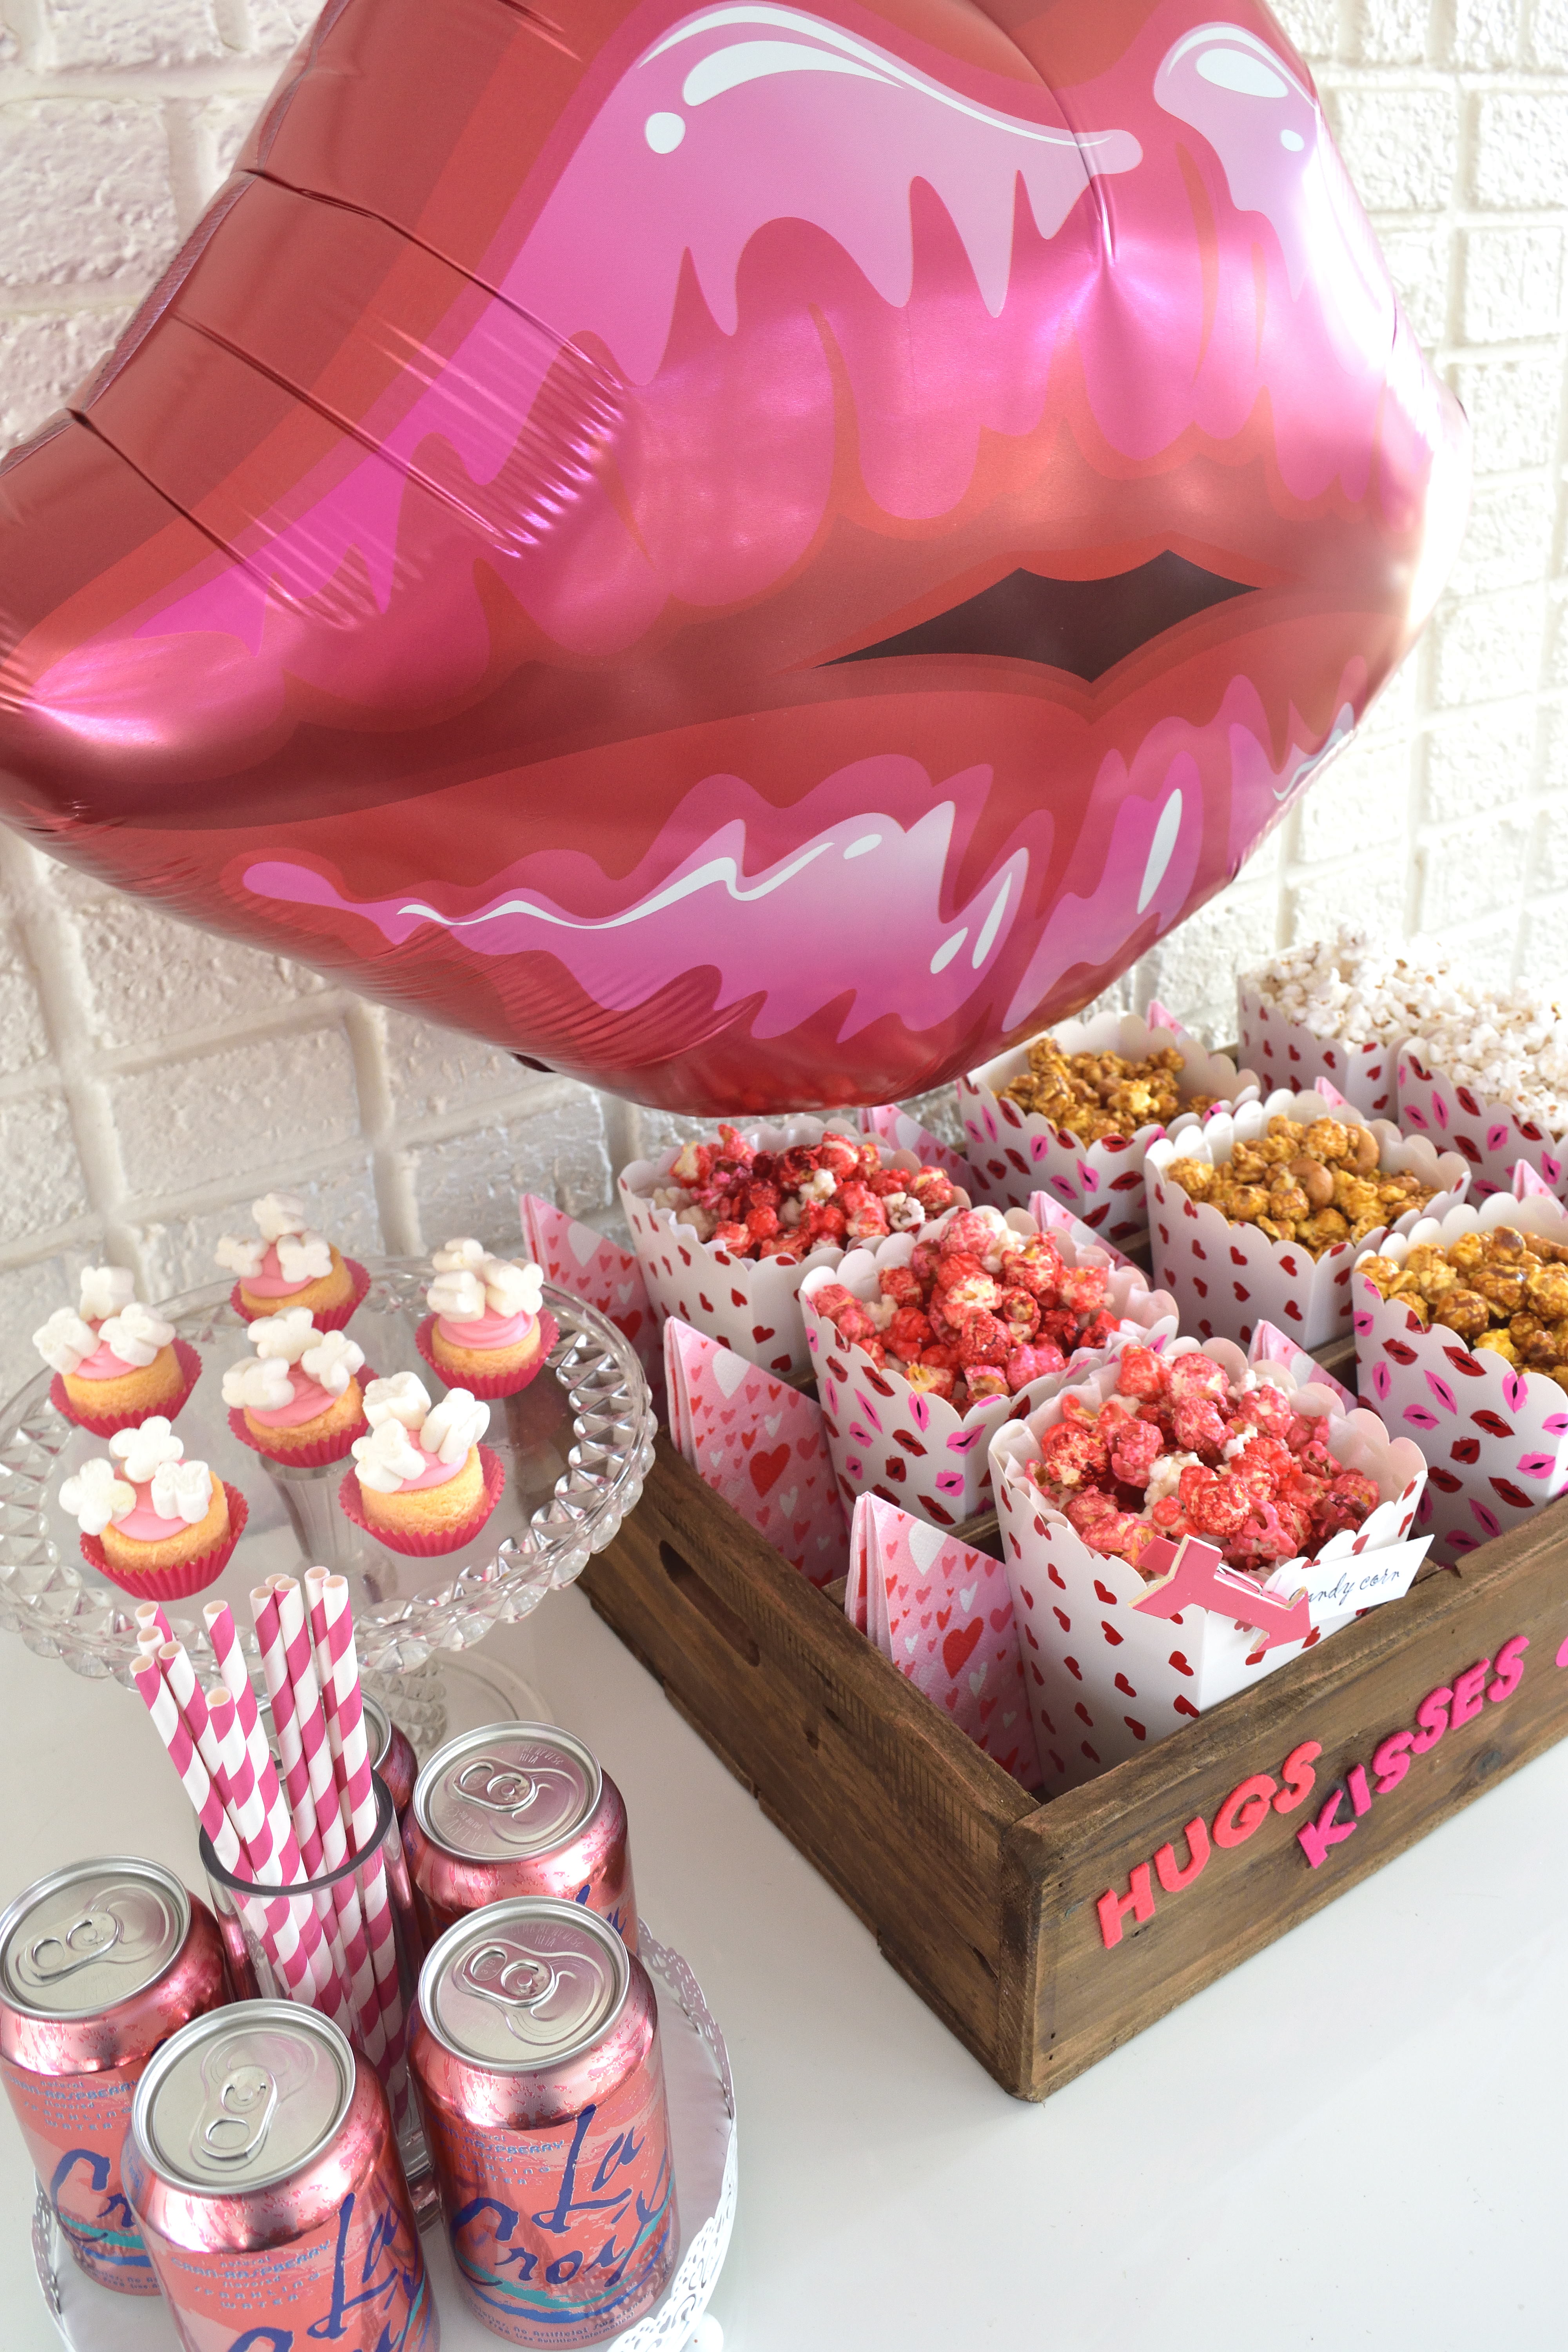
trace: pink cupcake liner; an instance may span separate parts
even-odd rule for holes
[[[366,1364],[354,1376],[362,1389],[362,1412],[358,1424],[348,1424],[336,1435],[313,1441],[310,1445],[278,1454],[261,1444],[247,1425],[244,1409],[230,1409],[227,1417],[231,1433],[265,1461],[281,1467],[312,1468],[325,1466],[346,1457],[355,1439],[363,1433],[368,1425],[363,1412],[363,1389],[378,1375]]]
[[[177,1339],[172,1344],[184,1379],[182,1388],[167,1402],[154,1402],[141,1409],[107,1415],[89,1415],[76,1408],[68,1395],[62,1376],[57,1373],[50,1384],[49,1398],[52,1405],[68,1420],[96,1436],[106,1440],[122,1430],[138,1427],[144,1420],[160,1414],[173,1421],[189,1400],[203,1369],[199,1353],[184,1340]]]
[[[80,1536],[80,1551],[89,1566],[122,1590],[141,1599],[164,1601],[188,1598],[214,1583],[227,1564],[248,1519],[247,1504],[239,1490],[225,1480],[224,1485],[229,1513],[229,1531],[221,1544],[174,1567],[146,1573],[121,1570],[107,1562],[100,1538],[86,1535]]]
[[[338,1307],[313,1310],[315,1328],[321,1332],[343,1328],[367,1295],[370,1280],[367,1270],[360,1263],[344,1257],[343,1264],[353,1286],[350,1299]],[[265,1318],[245,1306],[241,1295],[242,1286],[237,1280],[230,1292],[230,1304],[247,1324]],[[287,1297],[279,1301],[280,1309],[298,1302]]]
[[[432,1350],[431,1337],[437,1318],[433,1314],[426,1317],[416,1328],[416,1342],[424,1360],[447,1387],[460,1386],[481,1401],[495,1401],[522,1391],[543,1368],[559,1339],[559,1326],[549,1313],[542,1310],[537,1319],[542,1339],[541,1349],[531,1363],[520,1370],[479,1377],[464,1373],[454,1378],[437,1360]]]
[[[388,1549],[411,1557],[444,1556],[463,1549],[481,1530],[494,1511],[505,1484],[505,1465],[492,1450],[481,1444],[479,1448],[485,1494],[484,1507],[459,1528],[443,1532],[404,1534],[371,1525],[361,1511],[357,1475],[353,1470],[346,1474],[338,1489],[339,1506],[350,1521]]]

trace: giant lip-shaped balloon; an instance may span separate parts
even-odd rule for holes
[[[0,751],[4,814],[53,850],[163,904],[610,1087],[694,1111],[889,1098],[936,1082],[1088,999],[1225,882],[1357,720],[1430,609],[1463,520],[1464,421],[1419,354],[1297,57],[1263,7],[1209,22],[1186,0],[900,0],[687,6],[672,0],[334,0],[277,89],[231,179],[98,376],[0,474]]]

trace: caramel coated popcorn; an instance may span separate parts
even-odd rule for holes
[[[1272,1239],[1300,1244],[1315,1257],[1341,1243],[1352,1243],[1428,1204],[1436,1192],[1411,1174],[1382,1171],[1378,1137],[1368,1128],[1324,1117],[1305,1126],[1278,1113],[1253,1142],[1237,1141],[1228,1161],[1217,1166],[1190,1158],[1173,1158],[1165,1173],[1194,1200],[1206,1202],[1233,1223],[1253,1223]]]
[[[1390,1257],[1375,1255],[1360,1262],[1357,1271],[1372,1279],[1383,1298],[1400,1301],[1424,1328],[1440,1327],[1451,1330],[1471,1349],[1486,1348],[1521,1369],[1546,1373],[1568,1391],[1568,1245],[1504,1224],[1489,1231],[1471,1230],[1446,1248],[1431,1243],[1414,1245],[1403,1265]]]
[[[1008,1083],[1002,1094],[1027,1113],[1043,1116],[1086,1145],[1110,1137],[1132,1138],[1144,1126],[1170,1124],[1184,1109],[1204,1115],[1216,1097],[1195,1095],[1184,1103],[1178,1094],[1184,1057],[1175,1047],[1163,1047],[1135,1063],[1114,1052],[1065,1054],[1048,1034],[1035,1040],[1029,1047],[1029,1069]]]

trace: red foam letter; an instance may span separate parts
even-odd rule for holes
[[[1285,1760],[1281,1768],[1281,1780],[1284,1785],[1273,1801],[1273,1811],[1282,1814],[1289,1811],[1305,1800],[1314,1784],[1316,1776],[1311,1767],[1321,1753],[1321,1744],[1313,1741],[1300,1744]]]
[[[1304,1823],[1296,1834],[1311,1867],[1318,1868],[1327,1857],[1328,1850],[1353,1834],[1357,1825],[1353,1820],[1336,1825],[1336,1816],[1343,1799],[1343,1790],[1335,1789],[1321,1811],[1315,1822]]]
[[[1371,1810],[1372,1800],[1364,1769],[1358,1764],[1350,1769],[1345,1779],[1354,1812],[1359,1819]]]
[[[1520,1635],[1512,1638],[1500,1649],[1495,1662],[1496,1676],[1486,1694],[1492,1703],[1500,1703],[1508,1698],[1518,1686],[1523,1673],[1523,1652],[1529,1645],[1529,1636]]]
[[[1119,1897],[1114,1889],[1108,1890],[1099,1900],[1097,1906],[1104,1947],[1109,1949],[1120,1943],[1122,1934],[1121,1917],[1130,1910],[1140,1923],[1153,1917],[1155,1906],[1149,1864],[1137,1865],[1130,1874],[1130,1892]]]
[[[1267,1814],[1279,1784],[1267,1773],[1252,1776],[1231,1791],[1215,1815],[1214,1825],[1214,1841],[1223,1848],[1237,1847],[1254,1832]]]
[[[1451,1726],[1457,1727],[1479,1716],[1485,1704],[1484,1685],[1493,1662],[1489,1658],[1483,1658],[1457,1678],[1453,1690]]]
[[[1416,1719],[1422,1729],[1412,1738],[1412,1748],[1415,1753],[1425,1753],[1436,1744],[1448,1728],[1448,1706],[1453,1696],[1452,1688],[1443,1685],[1426,1696],[1417,1709]]]
[[[1202,1818],[1194,1818],[1186,1826],[1184,1834],[1189,1847],[1190,1861],[1185,1868],[1178,1870],[1172,1843],[1163,1844],[1154,1854],[1154,1865],[1161,1885],[1168,1894],[1180,1891],[1194,1882],[1206,1864],[1211,1850],[1207,1831]]]
[[[1372,1759],[1372,1769],[1375,1776],[1374,1786],[1379,1796],[1389,1794],[1409,1770],[1409,1751],[1413,1744],[1413,1734],[1401,1730],[1386,1738],[1376,1749]]]

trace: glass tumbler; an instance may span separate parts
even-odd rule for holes
[[[334,1870],[280,1888],[234,1877],[218,1863],[205,1832],[200,1837],[201,1857],[237,1999],[294,1999],[331,2014],[383,2082],[396,2126],[400,2151],[420,2219],[434,2209],[434,2189],[417,2106],[410,2088],[406,2054],[423,1946],[412,1899],[395,1806],[384,1781],[373,1775],[377,1809],[375,1835],[362,1853]]]

